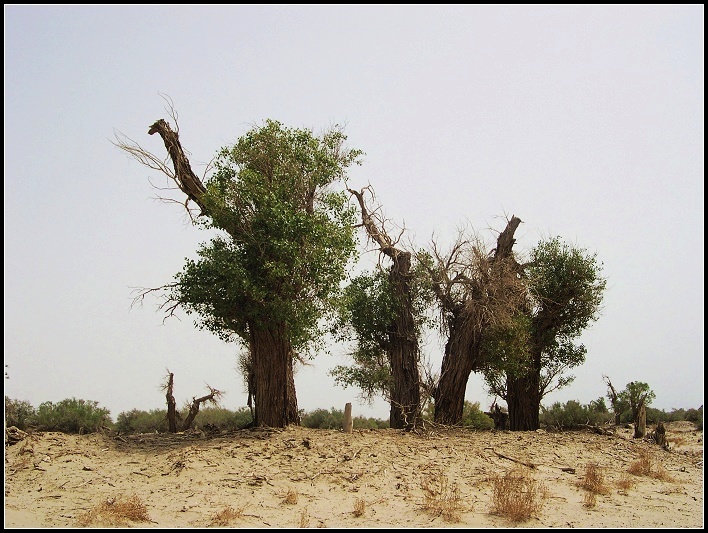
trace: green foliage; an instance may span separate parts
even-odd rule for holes
[[[360,388],[362,398],[370,402],[378,395],[388,398],[392,381],[387,351],[389,342],[389,332],[397,310],[388,278],[381,268],[371,272],[362,274],[352,279],[350,284],[344,289],[338,308],[339,313],[333,331],[337,340],[344,341],[350,339],[353,333],[356,345],[352,355],[354,366],[338,366],[330,371],[336,383],[345,387],[352,386]]]
[[[489,430],[494,428],[494,423],[493,419],[483,412],[480,408],[480,403],[476,402],[472,403],[465,400],[463,408],[463,415],[462,422],[463,426],[480,430]]]
[[[543,327],[543,323],[537,323],[535,332],[544,335],[545,344],[558,337],[575,338],[593,321],[597,320],[607,281],[601,277],[602,264],[597,261],[596,255],[563,243],[559,236],[539,243],[531,252],[531,261],[527,274],[531,280],[530,287],[540,308],[537,315],[547,321],[552,321],[551,327]]]
[[[625,400],[625,402],[629,404],[630,408],[633,412],[637,409],[641,401],[643,400],[645,406],[649,406],[656,396],[647,383],[641,382],[631,382],[627,384],[625,389],[619,393],[619,396]]]
[[[253,421],[250,409],[247,407],[242,407],[235,411],[217,407],[208,407],[200,410],[193,424],[194,429],[202,429],[208,426],[217,428],[220,430],[230,431],[237,430],[246,426]]]
[[[613,422],[614,418],[605,404],[604,397],[601,397],[587,405],[582,405],[577,401],[568,401],[565,405],[558,402],[554,403],[550,408],[541,407],[541,414],[540,419],[542,424],[548,427],[559,429],[569,429],[585,425],[600,425]],[[702,430],[702,406],[698,409],[675,409],[669,412],[649,407],[646,410],[646,424],[655,424],[659,422],[692,421]],[[625,409],[621,412],[620,423],[629,424],[634,422],[634,416],[627,400]],[[649,388],[640,382],[639,386],[632,387],[635,393],[640,390],[646,392]]]
[[[156,432],[161,433],[168,431],[167,412],[165,409],[156,409],[149,411],[134,409],[130,411],[120,413],[117,417],[114,429],[119,432],[124,434],[143,433],[152,433]]]
[[[66,433],[89,433],[96,432],[101,428],[112,424],[109,410],[99,407],[98,402],[94,401],[73,398],[63,400],[57,403],[47,402],[42,403],[37,410],[35,420],[37,429],[44,431],[56,431]]]
[[[21,430],[27,430],[32,423],[36,415],[35,409],[29,402],[11,399],[5,396],[5,423],[6,427],[14,426]]]
[[[698,409],[693,408],[686,410],[684,416],[684,420],[692,422],[698,424],[700,423],[702,430],[703,412],[703,405]]]
[[[588,407],[590,411],[598,413],[605,414],[609,413],[609,410],[605,402],[605,398],[600,396],[597,400],[591,401]]]
[[[301,412],[301,425],[305,427],[317,429],[343,429],[344,414],[343,410],[339,410],[332,407],[329,411],[325,409],[317,409],[309,413]],[[352,419],[354,429],[383,429],[389,427],[389,421],[358,416]]]
[[[507,330],[492,329],[484,333],[484,348],[492,356],[487,358],[490,362],[483,371],[490,394],[506,399],[506,377],[518,378],[534,373],[539,377],[539,399],[552,391],[565,387],[574,380],[574,376],[564,375],[567,371],[584,363],[586,354],[585,346],[573,342],[593,320],[597,320],[607,281],[601,276],[602,264],[597,261],[596,255],[564,243],[558,236],[538,243],[531,253],[530,261],[525,268],[529,292],[531,297],[525,310],[520,311],[521,317]]]
[[[494,428],[494,420],[481,410],[479,402],[472,402],[465,400],[463,406],[462,426],[470,429],[483,430],[489,430]],[[434,419],[434,404],[432,401],[426,404],[421,416],[426,421],[431,423]]]
[[[119,414],[114,429],[125,434],[150,433],[168,433],[167,413],[165,409],[158,409],[147,411],[134,409]],[[192,425],[193,429],[215,428],[226,431],[233,431],[247,426],[252,420],[250,409],[246,407],[242,407],[235,411],[217,407],[207,407],[200,410]],[[177,414],[179,420],[183,420],[187,417],[188,408]]]
[[[482,349],[486,363],[483,369],[483,374],[489,395],[506,398],[506,384],[507,376],[514,377],[521,377],[531,371],[529,347],[530,342],[531,318],[523,314],[517,314],[511,323],[504,326],[492,326],[485,331],[482,340]]]
[[[203,199],[209,216],[204,218],[204,225],[226,233],[199,247],[197,260],[188,260],[176,279],[171,298],[185,306],[186,310],[199,316],[198,326],[210,330],[226,340],[240,339],[247,342],[250,328],[265,328],[274,324],[284,324],[289,340],[297,351],[305,350],[321,338],[320,323],[345,276],[345,266],[355,255],[356,237],[354,230],[355,210],[344,193],[331,190],[330,186],[346,177],[346,168],[358,161],[361,151],[343,149],[345,137],[337,127],[318,138],[306,129],[287,129],[276,121],[267,121],[263,126],[253,128],[232,147],[221,149],[215,163],[215,171],[206,184],[207,191]]]
[[[378,268],[373,271],[364,273],[352,279],[350,283],[343,291],[337,306],[338,313],[332,329],[333,334],[338,341],[354,340],[355,346],[352,352],[353,365],[349,366],[340,365],[329,371],[336,383],[344,387],[353,386],[360,389],[362,399],[371,402],[377,395],[389,400],[392,381],[389,357],[390,342],[394,321],[401,312],[402,302],[398,301],[389,278],[389,273],[382,268]],[[432,301],[432,293],[428,285],[424,280],[424,271],[418,263],[414,263],[408,282],[411,307],[414,323],[414,333],[419,343],[425,327],[430,326],[432,322],[427,312]]]
[[[553,429],[571,429],[581,427],[587,425],[594,425],[599,426],[608,423],[612,418],[605,408],[605,412],[598,410],[598,401],[592,402],[588,405],[582,405],[579,401],[571,400],[564,404],[557,402],[553,403],[549,409],[541,405],[540,424]]]

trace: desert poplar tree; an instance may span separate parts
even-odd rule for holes
[[[142,163],[167,175],[186,196],[185,208],[196,205],[195,224],[217,234],[198,248],[196,260],[188,260],[173,282],[161,287],[164,297],[162,307],[169,316],[179,307],[195,315],[198,327],[211,331],[224,340],[240,342],[247,350],[249,361],[249,394],[255,399],[254,420],[256,425],[282,427],[299,421],[293,370],[293,362],[312,354],[323,334],[321,322],[346,275],[347,265],[356,253],[355,210],[345,189],[337,190],[337,183],[344,183],[347,168],[359,162],[361,151],[345,148],[346,135],[337,125],[318,136],[308,129],[291,129],[272,119],[252,128],[233,145],[220,150],[212,163],[210,175],[203,180],[195,174],[180,143],[178,133],[162,118],[149,128],[148,134],[158,134],[163,141],[173,167],[126,138],[120,138],[117,145]],[[153,289],[141,292],[141,298]]]

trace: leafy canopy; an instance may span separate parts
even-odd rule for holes
[[[390,279],[390,273],[379,267],[372,271],[363,273],[352,279],[350,284],[344,289],[338,304],[338,314],[333,330],[335,337],[341,341],[354,340],[355,345],[351,354],[353,361],[351,366],[337,365],[330,373],[338,384],[345,387],[354,386],[361,389],[361,398],[370,402],[379,395],[386,399],[390,399],[391,388],[393,384],[389,356],[394,325],[394,321],[403,311],[404,303],[400,302]],[[425,328],[433,324],[428,312],[433,296],[425,280],[423,267],[416,261],[408,279],[411,301],[411,310],[414,322],[414,333],[419,343]]]
[[[268,328],[276,324],[284,326],[295,350],[305,349],[318,337],[319,323],[344,278],[348,261],[353,258],[356,248],[355,220],[356,212],[343,191],[333,190],[332,185],[346,178],[346,168],[358,162],[361,151],[343,148],[346,138],[338,126],[316,138],[310,130],[285,128],[280,122],[268,120],[263,126],[254,128],[238,140],[234,146],[221,149],[216,159],[214,173],[207,181],[203,201],[209,216],[202,222],[205,227],[217,229],[219,235],[198,248],[198,260],[187,260],[183,270],[177,274],[173,296],[190,312],[200,315],[198,325],[217,334],[224,340],[247,339],[251,328]]]
[[[506,377],[521,377],[533,371],[534,365],[539,371],[539,383],[541,395],[568,385],[575,377],[563,373],[585,362],[586,346],[573,342],[591,322],[598,319],[606,283],[601,274],[602,264],[597,261],[596,255],[563,242],[558,236],[538,243],[531,252],[531,259],[525,269],[526,278],[530,297],[528,305],[510,326],[489,329],[484,338],[484,349],[494,355],[489,358],[490,363],[484,372],[489,391],[504,398],[506,394]],[[533,362],[530,358],[533,346],[540,355],[540,361]]]

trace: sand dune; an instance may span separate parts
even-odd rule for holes
[[[395,430],[336,431],[300,428],[247,430],[212,436],[197,432],[168,435],[150,434],[127,436],[93,434],[82,436],[53,433],[34,434],[5,449],[5,527],[44,527],[111,526],[188,528],[217,527],[343,527],[366,528],[495,527],[703,528],[703,435],[686,422],[668,424],[669,451],[647,441],[631,439],[631,429],[620,428],[612,435],[600,435],[591,431],[545,432],[430,430],[407,433]],[[511,471],[521,473],[539,494],[537,510],[526,520],[516,522],[502,514],[494,514],[496,483]],[[605,488],[593,497],[580,484],[587,479],[589,464]],[[119,505],[139,509],[135,516],[147,520],[120,522],[120,518]],[[651,464],[648,475],[632,475],[628,471],[642,459]]]

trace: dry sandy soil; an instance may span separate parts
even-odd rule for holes
[[[247,430],[212,436],[197,432],[172,435],[149,434],[124,436],[94,434],[82,436],[51,433],[34,434],[5,449],[5,527],[99,527],[104,526],[174,528],[234,527],[239,528],[349,527],[360,528],[516,527],[702,528],[704,523],[703,458],[703,435],[688,422],[668,424],[669,451],[645,440],[632,440],[630,429],[620,428],[612,435],[595,434],[591,430],[558,433],[493,431],[433,430],[407,433],[395,430],[336,431],[300,428]],[[524,491],[538,494],[536,511],[527,519],[515,522],[503,514],[494,513],[495,491],[508,472],[521,473],[527,481]],[[588,465],[603,489],[595,498],[579,484],[588,479]],[[632,475],[628,471],[642,459],[649,459],[649,475]],[[522,495],[509,492],[510,502]],[[125,514],[142,520],[119,519]]]

